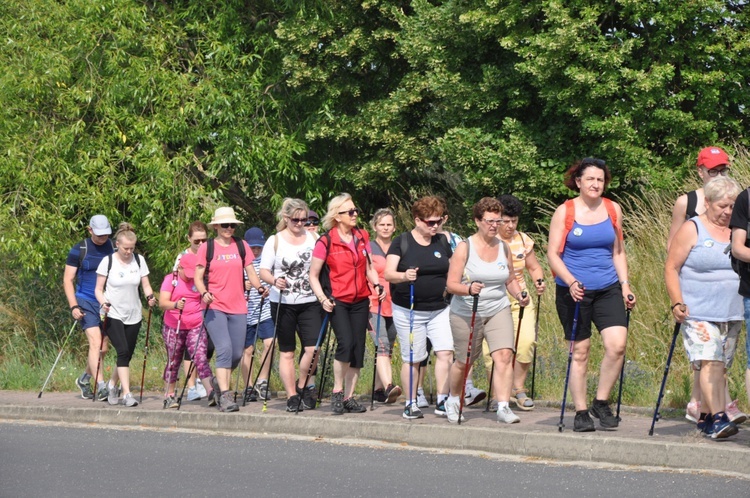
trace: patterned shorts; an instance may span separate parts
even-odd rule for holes
[[[725,322],[713,322],[690,320],[686,320],[681,327],[683,343],[690,362],[695,370],[700,370],[700,361],[723,361],[727,369],[732,365],[742,324],[741,320]]]

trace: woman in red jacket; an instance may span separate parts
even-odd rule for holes
[[[371,290],[368,285],[368,279],[378,290],[380,296],[385,296],[383,287],[379,283],[377,272],[371,262],[368,233],[356,227],[359,213],[350,195],[343,193],[331,200],[322,223],[327,232],[319,238],[314,249],[310,272],[310,286],[326,312],[331,313],[331,322],[337,341],[336,353],[334,359],[334,385],[332,395],[332,410],[334,414],[361,413],[367,411],[354,397],[354,391],[364,359],[366,332],[368,321]],[[329,277],[321,285],[321,271],[326,264]]]

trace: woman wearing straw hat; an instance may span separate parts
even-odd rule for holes
[[[235,230],[240,223],[236,218],[234,210],[228,206],[216,209],[210,225],[216,232],[216,236],[200,246],[194,279],[195,285],[204,302],[208,307],[205,316],[205,326],[215,346],[216,357],[215,364],[215,376],[212,380],[213,395],[209,402],[210,406],[218,405],[220,411],[230,412],[240,410],[229,391],[231,372],[239,363],[243,355],[246,333],[247,307],[244,291],[246,287],[243,275],[247,274],[249,285],[259,293],[266,293],[252,264],[254,257],[247,243],[243,240],[234,236]]]

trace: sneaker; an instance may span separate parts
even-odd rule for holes
[[[107,400],[110,405],[117,405],[119,402],[118,391],[115,385],[112,389],[108,389],[108,385],[105,385],[105,387],[101,389],[100,388],[100,393],[103,389],[107,389],[108,393],[107,392],[108,395]]]
[[[333,414],[338,415],[343,414],[345,411],[343,401],[343,392],[334,392],[331,396],[331,405]]]
[[[608,402],[595,399],[592,404],[590,410],[590,414],[599,419],[600,427],[605,430],[617,428],[619,424],[619,422],[612,412]]]
[[[188,393],[187,397],[188,401],[193,401],[200,400],[203,398],[202,397],[199,393],[196,386],[193,386],[188,388]]]
[[[316,408],[317,402],[315,389],[315,385],[310,385],[303,389],[301,394],[302,398],[302,405],[305,410],[313,410]]]
[[[138,405],[138,401],[133,397],[132,393],[128,393],[124,396],[123,400],[123,404],[128,407],[134,407]]]
[[[345,411],[349,413],[363,413],[367,411],[367,407],[361,405],[353,396],[343,401],[343,406]]]
[[[264,401],[270,398],[271,393],[268,387],[268,380],[264,379],[257,382],[254,387],[258,399]]]
[[[108,390],[106,383],[105,386],[99,389],[97,393],[97,400],[99,401],[103,401],[108,400],[109,394],[109,388]],[[117,395],[118,394],[118,390],[115,389],[115,394]],[[92,399],[93,398],[88,398],[88,399]],[[93,393],[92,396],[93,397]]]
[[[509,406],[505,406],[498,409],[496,413],[497,417],[497,421],[500,423],[504,423],[511,424],[520,422],[520,418],[512,412]]]
[[[492,400],[490,404],[489,411],[496,412],[497,412],[498,408],[498,401],[496,400]]]
[[[218,404],[220,411],[225,412],[234,412],[239,411],[239,407],[233,398],[233,394],[231,391],[227,391],[221,394]]]
[[[173,395],[170,395],[164,400],[163,409],[178,408],[178,404],[177,401]]]
[[[430,405],[425,396],[423,392],[417,394],[417,407],[420,408],[425,408],[430,406]]]
[[[713,430],[713,416],[710,414],[700,414],[699,419],[697,423],[697,429],[706,437],[710,437]]]
[[[747,419],[747,415],[738,409],[737,404],[739,401],[735,400],[726,405],[725,412],[730,421],[731,422],[737,425],[744,423]]]
[[[701,402],[699,401],[692,401],[687,404],[685,418],[690,421],[697,424],[700,420],[700,416]]]
[[[472,386],[470,389],[466,389],[464,402],[465,406],[471,406],[478,403],[482,402],[486,397],[486,391],[478,389]]]
[[[420,419],[424,417],[421,411],[418,406],[412,403],[406,406],[402,414],[403,418],[411,420],[416,419]]]
[[[80,389],[81,393],[81,399],[93,399],[94,396],[89,382],[82,380],[82,376],[76,379],[76,386]]]
[[[443,401],[442,401],[436,405],[436,407],[434,411],[435,415],[440,416],[446,416],[445,401],[444,399]]]
[[[388,399],[387,395],[386,397],[385,389],[380,388],[382,389],[377,389],[374,391],[372,396],[374,401],[381,403],[385,403]]]
[[[294,413],[300,411],[304,411],[304,408],[300,394],[296,394],[287,399],[286,411]]]
[[[509,400],[514,403],[518,409],[525,411],[529,411],[534,409],[535,405],[533,400],[527,395],[526,389],[522,388],[513,388],[513,394]]]
[[[243,399],[245,403],[250,402],[257,402],[258,398],[254,388],[250,387],[247,387],[244,391],[244,397]]]
[[[451,402],[447,400],[442,404],[445,410],[445,414],[447,418],[450,423],[459,423],[459,417],[460,415],[460,421],[464,423],[465,419],[461,413],[459,416],[460,407],[459,402]]]
[[[730,421],[726,413],[715,414],[713,418],[713,428],[711,434],[711,439],[722,439],[727,438],[738,433],[738,429],[735,423]]]
[[[385,394],[387,398],[385,401],[386,404],[392,404],[396,402],[399,397],[402,393],[402,389],[398,386],[391,385],[385,390]]]
[[[212,391],[208,398],[208,407],[212,407],[216,406],[220,404],[220,388],[217,380],[215,376],[211,378],[211,383]]]
[[[201,380],[200,379],[196,379],[195,388],[196,391],[199,396],[198,400],[199,399],[200,399],[207,396],[207,391],[203,385]]]
[[[574,421],[574,432],[591,432],[595,431],[594,423],[589,414],[589,410],[581,410],[576,413]]]

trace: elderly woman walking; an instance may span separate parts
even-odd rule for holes
[[[700,385],[703,398],[698,427],[713,439],[725,438],[738,433],[736,423],[730,421],[726,413],[726,406],[729,399],[725,374],[732,364],[743,319],[743,298],[738,293],[739,277],[732,269],[726,250],[731,243],[729,224],[736,199],[741,189],[733,179],[718,177],[704,185],[706,211],[682,225],[672,241],[665,266],[665,278],[675,320],[680,323],[684,346],[692,366],[700,371]]]

